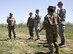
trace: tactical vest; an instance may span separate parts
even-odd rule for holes
[[[52,14],[54,15],[50,15],[50,13],[46,15],[44,19],[43,25],[45,29],[50,27],[51,26],[56,26],[56,28],[59,23],[59,19],[60,20],[58,15],[57,14],[57,13]]]
[[[52,16],[49,14],[46,16],[48,20],[48,23],[51,25],[57,25],[58,23],[58,18],[56,13],[55,12]]]

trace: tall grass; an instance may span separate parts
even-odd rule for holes
[[[11,41],[0,41],[0,54],[32,54],[36,52],[41,52],[39,51],[43,52],[47,52],[48,50],[48,49],[44,47],[40,44],[36,43],[38,42],[32,41],[28,41],[26,40],[26,36],[22,35],[23,37],[23,39],[19,39],[15,41],[9,42]],[[73,40],[73,24],[67,23],[66,23],[65,27],[66,25],[65,31],[65,35],[67,39],[69,39]],[[17,24],[16,27],[16,33],[19,34],[24,34],[29,35],[27,26],[25,25],[27,24],[19,23],[21,24]],[[8,37],[7,25],[5,24],[0,24],[0,40],[3,39],[9,38]],[[71,54],[71,52],[68,52],[68,53],[63,50],[65,49],[60,49],[60,54]],[[39,34],[44,35],[45,33],[45,31],[44,30]],[[42,28],[42,25],[41,26]]]
[[[66,38],[71,39],[73,39],[72,35],[73,37],[73,24],[69,23],[66,23],[65,26],[65,34]],[[29,34],[28,29],[26,25],[27,24],[19,23],[21,24],[17,24],[16,27],[16,32],[18,33]],[[8,35],[7,34],[7,24],[0,24],[0,37],[4,37],[4,34]],[[39,33],[42,35],[46,34],[45,33],[44,29],[42,32]],[[42,28],[42,23],[41,26]]]

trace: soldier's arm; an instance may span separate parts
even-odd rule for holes
[[[60,10],[58,9],[57,9],[57,13],[58,15]]]
[[[45,30],[45,27],[47,20],[46,16],[44,17],[43,26],[40,30],[40,33],[44,28]]]
[[[29,23],[29,19],[28,17],[27,24],[27,28]]]
[[[58,20],[57,18],[58,23],[61,23],[62,20],[60,16],[58,15],[57,14]]]
[[[46,20],[46,15],[44,18],[43,25],[41,29],[38,31],[41,32],[44,28],[45,30],[45,23],[47,19]]]
[[[16,26],[16,21],[14,17],[14,29]]]
[[[14,17],[14,23],[16,26],[16,21]]]
[[[8,23],[8,16],[6,22]]]
[[[66,10],[64,8],[64,18],[66,18]]]
[[[40,23],[41,17],[39,16],[38,22]]]
[[[46,15],[44,18],[43,25],[44,28],[48,23],[48,19]]]

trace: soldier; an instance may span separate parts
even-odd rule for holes
[[[41,39],[39,37],[39,31],[40,23],[40,19],[41,19],[39,15],[39,10],[37,8],[36,11],[34,12],[36,12],[34,20],[34,23],[35,33],[37,37],[36,41],[37,40]]]
[[[34,17],[32,17],[33,13],[31,12],[30,11],[29,16],[27,23],[27,26],[29,29],[30,38],[27,39],[32,39],[33,41],[33,36],[34,36],[33,32],[34,24]]]
[[[15,30],[16,22],[15,18],[14,18],[12,13],[9,13],[9,17],[7,17],[8,29],[9,37],[11,40],[11,35],[12,37],[11,32],[12,30],[14,37],[15,40],[16,36]]]
[[[57,3],[59,4],[57,4],[60,9],[59,8],[57,12],[58,14],[62,20],[60,24],[59,22],[59,35],[61,39],[61,43],[58,45],[61,47],[65,47],[65,38],[64,34],[65,24],[66,12],[65,8],[64,10],[63,8],[63,4],[60,0],[60,2]]]
[[[56,7],[54,6],[49,6],[47,10],[48,10],[48,13],[44,18],[43,26],[46,32],[46,40],[47,38],[48,47],[50,51],[50,52],[47,53],[49,54],[53,54],[54,50],[53,52],[55,46],[55,54],[59,54],[59,47],[57,42],[58,32],[58,25],[60,21],[60,18],[55,11]]]

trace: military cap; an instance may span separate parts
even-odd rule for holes
[[[57,6],[50,6],[46,9],[49,10],[51,11],[49,12],[51,12],[55,11],[56,7]]]
[[[58,5],[63,5],[62,1],[58,2],[57,6]]]

